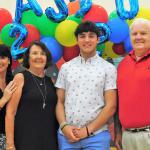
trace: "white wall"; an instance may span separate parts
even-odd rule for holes
[[[115,4],[115,0],[93,0],[93,3],[98,4],[104,7],[107,11],[109,13],[114,10],[116,9]],[[15,13],[16,1],[16,0],[0,0],[0,8],[5,8],[11,12],[11,13],[13,17]],[[47,7],[49,7],[50,6],[56,8],[54,1],[55,0],[37,0],[41,6],[44,11]],[[150,0],[139,0],[139,6],[141,7],[150,8]],[[125,8],[129,8],[129,1],[131,0],[124,0],[125,6]],[[24,3],[28,2],[26,1],[28,0],[23,0]],[[70,2],[68,1],[70,0],[65,0],[66,3]]]

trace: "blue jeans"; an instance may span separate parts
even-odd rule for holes
[[[111,138],[109,132],[106,130],[97,134],[81,140],[77,142],[73,143],[69,143],[65,136],[59,133],[59,130],[58,132],[58,136],[59,150],[109,150],[110,148],[110,142]]]

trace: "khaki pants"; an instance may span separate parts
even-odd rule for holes
[[[150,132],[138,132],[134,133],[132,132],[124,131],[123,133],[122,142],[123,150],[150,150]]]

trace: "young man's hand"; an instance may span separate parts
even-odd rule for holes
[[[84,128],[78,128],[73,130],[73,134],[78,138],[83,139],[87,137],[88,136],[87,133],[86,127],[82,127]]]
[[[76,130],[78,130],[78,128],[74,126],[68,125],[66,126],[62,129],[62,131],[64,135],[69,141],[69,142],[74,143],[72,142],[76,142],[80,140],[80,138],[78,138],[78,137],[74,135],[73,131]]]

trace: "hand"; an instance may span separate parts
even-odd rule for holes
[[[79,141],[80,139],[73,134],[73,130],[79,129],[77,127],[69,125],[68,125],[66,126],[62,129],[62,131],[65,136],[69,141],[70,142],[72,143],[75,142]]]
[[[15,82],[13,81],[11,81],[6,87],[4,90],[3,95],[3,97],[7,103],[9,101],[12,95],[16,89],[17,87]]]
[[[7,142],[6,146],[6,150],[16,150],[15,146],[13,145],[15,144],[8,144]]]
[[[86,127],[82,127],[84,128],[77,128],[73,130],[73,134],[78,138],[83,139],[87,137],[88,136],[87,133]]]
[[[115,143],[117,150],[122,150],[122,133],[117,133],[115,136]]]
[[[16,148],[14,147],[10,147],[6,148],[6,150],[16,150]]]

